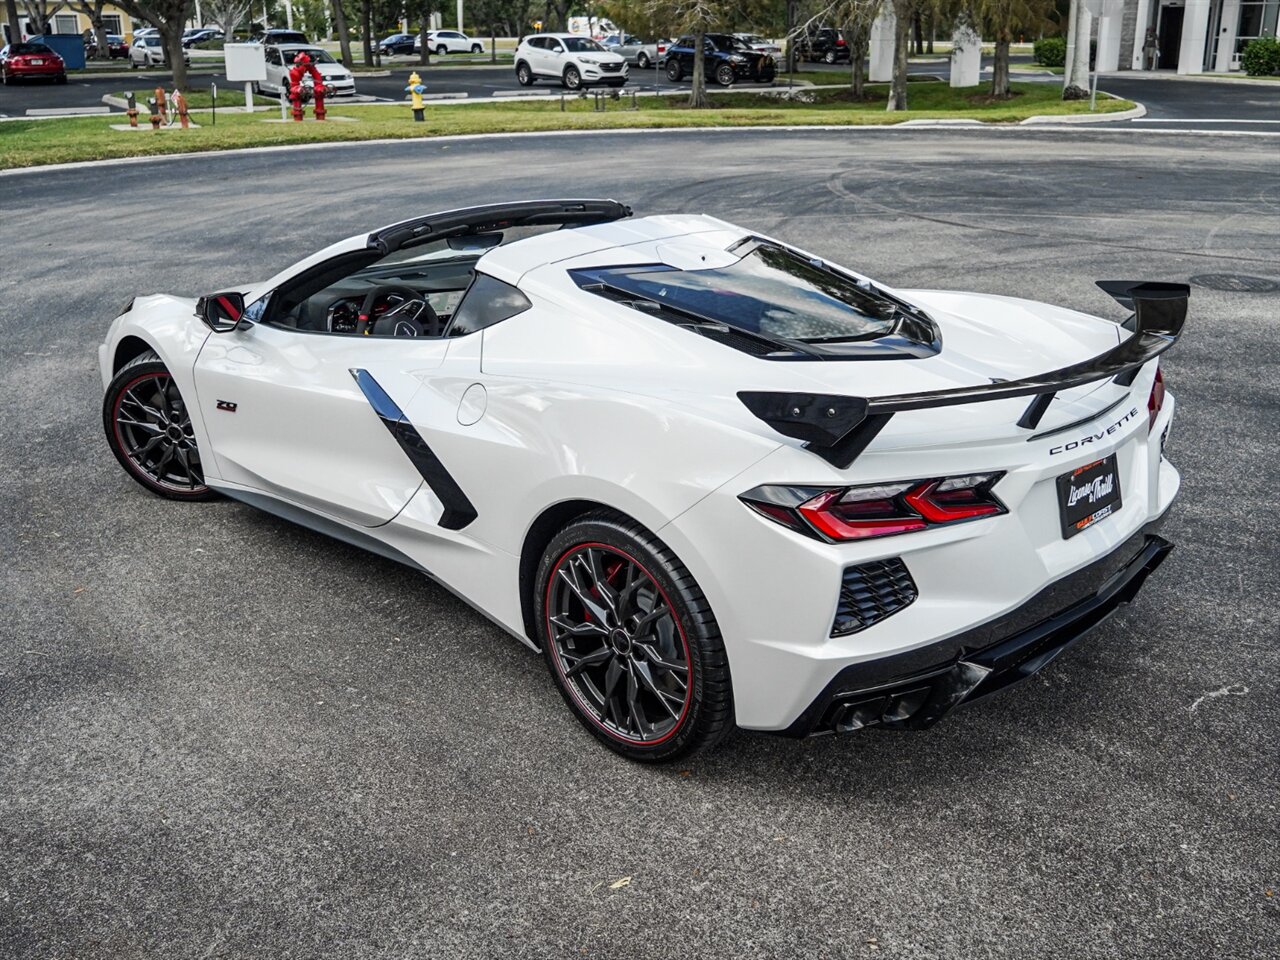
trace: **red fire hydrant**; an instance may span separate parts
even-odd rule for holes
[[[324,101],[327,89],[321,74],[305,52],[299,52],[289,73],[290,84],[289,91],[289,98],[293,105],[292,114],[294,120],[300,122],[304,119],[304,106],[309,94],[315,98],[314,113],[316,121],[324,121],[326,115]],[[303,81],[308,75],[313,82],[310,90],[305,87]]]

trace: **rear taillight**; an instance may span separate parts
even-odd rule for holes
[[[896,535],[1006,513],[1006,507],[991,491],[1004,473],[997,472],[961,476],[833,488],[800,487],[765,485],[743,494],[740,499],[757,512],[800,533],[830,541],[848,541]]]
[[[1149,433],[1153,428],[1163,405],[1165,394],[1165,388],[1161,369],[1157,367],[1153,386],[1148,400],[1149,422]]]
[[[839,39],[835,41],[837,47],[843,47],[847,45],[846,41],[843,39]]]

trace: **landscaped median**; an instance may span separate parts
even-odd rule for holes
[[[912,83],[908,112],[886,112],[887,85],[868,85],[866,100],[854,102],[846,88],[797,88],[789,94],[736,91],[713,95],[710,109],[691,110],[684,95],[636,97],[635,102],[624,90],[619,100],[605,99],[605,111],[597,111],[595,95],[586,99],[558,98],[427,106],[427,123],[414,123],[407,104],[360,106],[329,102],[329,116],[351,118],[340,122],[268,123],[266,114],[219,109],[214,125],[208,112],[193,113],[198,129],[120,131],[110,128],[125,119],[120,115],[0,123],[0,169],[79,161],[305,143],[417,138],[448,135],[632,128],[700,127],[882,125],[914,120],[973,120],[1010,124],[1034,116],[1088,114],[1088,102],[1062,102],[1057,84],[1014,83],[1015,97],[1006,101],[991,101],[985,88],[956,90],[942,83]],[[1132,102],[1099,94],[1096,113],[1113,113],[1135,108]],[[147,128],[145,105],[139,123]]]

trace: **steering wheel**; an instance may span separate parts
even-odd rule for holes
[[[355,332],[359,335],[392,336],[423,336],[427,331],[420,318],[425,318],[434,326],[438,322],[434,311],[421,293],[403,284],[379,284],[370,289],[362,303]],[[401,301],[377,316],[373,314],[378,301],[391,296],[398,296]]]

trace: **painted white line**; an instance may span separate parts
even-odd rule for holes
[[[1273,124],[1280,125],[1280,119],[1222,119],[1208,118],[1186,119],[1158,118],[1148,118],[1140,120],[1135,120],[1134,123],[1176,123],[1199,124]]]
[[[30,117],[47,117],[91,115],[108,114],[111,110],[106,106],[86,106],[84,107],[47,108],[31,108],[26,111],[26,115]]]

